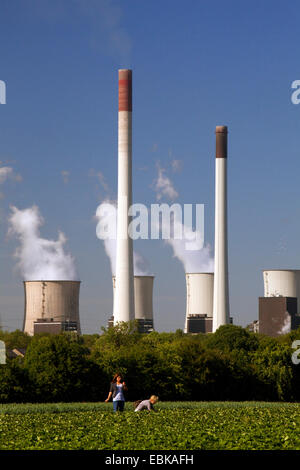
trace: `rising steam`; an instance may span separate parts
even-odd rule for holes
[[[182,235],[182,239],[176,239],[172,236],[164,241],[171,246],[173,250],[173,256],[180,260],[184,267],[186,273],[191,273],[214,272],[214,261],[211,252],[211,248],[209,244],[203,244],[203,234],[199,233],[193,232],[191,228],[183,225],[181,221],[174,219],[174,232],[179,230]],[[158,175],[153,186],[159,201],[163,195],[172,201],[179,196],[170,178],[166,176],[166,170],[157,165]],[[163,230],[163,225],[159,228]]]
[[[9,218],[9,233],[14,235],[19,239],[20,245],[15,252],[15,256],[18,261],[17,266],[22,275],[25,280],[78,280],[75,266],[74,259],[70,254],[64,252],[64,246],[66,242],[66,236],[60,231],[57,241],[44,239],[40,237],[40,227],[45,223],[37,206],[33,206],[24,210],[20,210],[15,207],[11,207],[11,214]]]
[[[106,200],[97,207],[96,214],[96,218],[98,222],[96,229],[97,237],[103,241],[106,254],[108,255],[110,262],[112,275],[115,276],[116,270],[117,232],[117,206],[115,201]],[[148,261],[140,254],[134,251],[133,255],[134,267],[134,275],[139,276],[151,275]],[[106,233],[107,237],[103,238],[103,228],[105,231],[105,227],[110,231]]]

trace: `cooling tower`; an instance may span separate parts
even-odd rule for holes
[[[128,233],[128,229],[131,218],[128,214],[129,209],[132,204],[132,70],[119,70],[119,101],[118,124],[118,183],[117,236],[116,271],[116,288],[114,308],[114,324],[121,322],[127,322],[134,319],[134,291],[133,268],[133,248],[132,239]]]
[[[214,273],[186,273],[186,316],[184,332],[206,332],[211,331],[212,327],[213,305],[214,279]],[[193,328],[189,328],[189,326],[194,325]]]
[[[145,276],[134,276],[134,292],[135,314],[135,320],[139,320],[138,321],[140,325],[140,330],[144,332],[152,330],[154,326],[153,323],[153,292],[154,276]],[[116,278],[114,275],[112,279],[113,283],[114,315],[115,313],[115,307],[116,285]]]
[[[263,270],[264,288],[264,297],[292,297],[297,298],[298,308],[298,313],[300,308],[300,270]]]
[[[229,303],[228,268],[227,224],[227,135],[228,131],[226,126],[216,126],[216,147],[215,170],[215,254],[214,263],[215,267],[214,272],[214,295],[213,318],[213,331],[216,331],[220,326],[230,322]]]
[[[138,320],[153,320],[153,290],[154,276],[134,276],[134,283],[135,305],[135,319]]]
[[[59,322],[59,323],[72,322],[76,323],[77,327],[77,332],[80,333],[79,304],[79,299],[80,281],[24,281],[25,301],[25,310],[23,331],[30,335],[34,335],[34,322],[40,321]]]

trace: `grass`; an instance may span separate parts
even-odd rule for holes
[[[68,449],[151,450],[240,449],[255,450],[294,449],[300,450],[300,436],[298,431],[300,423],[300,404],[290,403],[244,402],[165,402],[156,404],[157,413],[140,412],[134,414],[132,403],[126,403],[126,412],[113,414],[111,403],[66,403],[44,404],[10,404],[0,405],[0,449],[20,450],[31,449],[63,450]]]

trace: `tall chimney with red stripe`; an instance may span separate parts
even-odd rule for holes
[[[133,247],[132,240],[129,234],[128,229],[131,219],[129,215],[129,209],[132,204],[132,71],[127,69],[121,69],[119,72],[119,101],[118,124],[118,198],[117,221],[117,247],[116,270],[116,288],[114,306],[114,325],[120,322],[127,322],[133,320],[135,316],[134,299]]]

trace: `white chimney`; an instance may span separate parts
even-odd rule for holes
[[[229,303],[228,268],[227,224],[227,131],[227,126],[216,126],[216,162],[215,185],[215,258],[214,262],[215,266],[214,275],[214,294],[213,317],[213,333],[221,326],[230,322]]]

